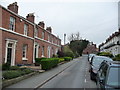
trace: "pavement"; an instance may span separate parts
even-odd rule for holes
[[[38,74],[27,79],[21,81],[17,83],[7,87],[5,88],[32,88],[36,89],[41,88],[96,88],[96,86],[95,82],[91,81],[90,78],[88,70],[89,70],[89,64],[87,60],[87,57],[85,56],[78,58],[71,61],[67,63],[57,66],[57,67],[47,71],[43,73]]]

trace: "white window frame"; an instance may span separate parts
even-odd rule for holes
[[[26,24],[24,24],[24,35],[28,36],[26,35],[28,35],[28,25]]]
[[[48,40],[50,43],[50,34],[48,34]]]
[[[22,60],[28,60],[27,57],[27,51],[28,45],[23,45],[22,49]],[[23,56],[24,53],[23,52],[25,52],[25,55]]]
[[[11,16],[10,17],[10,21],[9,26],[9,30],[15,31],[15,18]]]
[[[51,51],[51,47],[49,45],[48,48],[48,52],[47,50],[48,58],[52,57],[51,56],[51,53],[50,55]]]
[[[54,55],[54,48],[52,48],[52,55]]]
[[[43,45],[42,47],[42,56],[44,56],[44,51],[45,47]]]
[[[37,37],[38,37],[38,28],[35,28],[35,31],[34,36]]]
[[[42,31],[42,39],[46,38],[45,37],[45,33],[46,32]]]

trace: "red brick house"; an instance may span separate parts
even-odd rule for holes
[[[2,54],[1,59],[2,57],[2,63],[5,63],[10,62],[12,66],[19,64],[32,64],[35,62],[35,58],[45,57],[49,58],[53,56],[53,54],[56,54],[58,50],[61,50],[61,41],[59,38],[52,34],[52,29],[51,27],[47,27],[45,30],[44,24],[45,26],[44,22],[39,22],[39,24],[35,24],[34,20],[35,18],[34,14],[32,13],[27,15],[26,18],[22,17],[23,16],[18,15],[18,7],[17,2],[10,4],[7,9],[5,7],[1,6],[0,7],[0,35],[3,37],[0,37],[0,49],[2,49]]]
[[[88,54],[92,53],[90,54],[94,53],[94,54],[98,53],[99,50],[98,49],[96,46],[96,44],[93,44],[91,41],[83,51],[83,55],[84,54],[90,53]]]

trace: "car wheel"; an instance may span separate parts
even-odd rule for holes
[[[92,72],[90,74],[90,79],[93,80],[94,80],[94,76]]]

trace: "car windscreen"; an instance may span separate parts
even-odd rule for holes
[[[93,61],[92,65],[96,67],[99,67],[101,63],[105,60],[108,61],[112,61],[112,59],[105,57],[95,57],[93,60]]]
[[[109,71],[107,81],[107,85],[111,86],[120,87],[120,80],[119,76],[120,72],[120,67],[111,67]]]
[[[93,59],[93,61],[92,65],[96,67],[100,67],[98,66],[102,63],[103,59],[104,58],[96,57]]]

